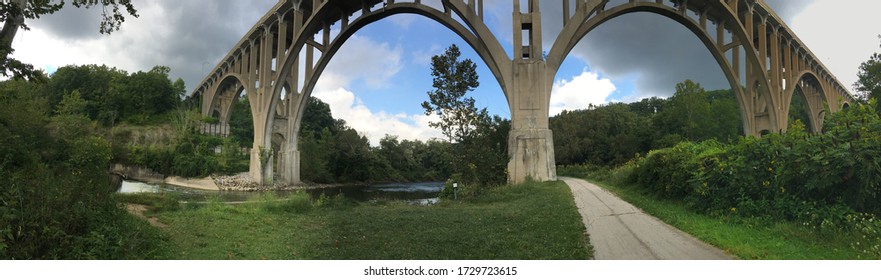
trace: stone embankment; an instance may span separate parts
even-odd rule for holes
[[[249,192],[264,191],[291,190],[314,189],[318,188],[333,187],[339,186],[340,185],[328,184],[306,184],[292,185],[276,183],[272,185],[261,186],[250,177],[248,173],[241,173],[233,175],[218,175],[212,176],[214,182],[221,191],[245,191]],[[279,182],[278,178],[276,178],[272,181]]]
[[[233,175],[217,175],[213,176],[214,182],[221,191],[256,191],[279,190],[289,190],[298,189],[298,186],[291,186],[277,183],[270,185],[263,186],[258,184],[248,173],[241,173]],[[273,181],[278,181],[277,179]]]

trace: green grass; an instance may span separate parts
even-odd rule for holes
[[[667,223],[727,252],[741,259],[823,260],[828,259],[865,259],[871,257],[852,248],[851,243],[853,239],[847,236],[825,235],[792,223],[775,223],[764,221],[752,221],[741,218],[713,217],[691,211],[682,202],[662,199],[645,193],[634,187],[605,183],[598,183],[601,187],[614,193],[625,200]]]
[[[167,251],[175,253],[167,257],[171,259],[589,259],[592,253],[585,235],[585,228],[578,213],[568,187],[560,181],[494,188],[480,197],[457,201],[446,201],[434,206],[414,206],[398,203],[359,204],[340,198],[322,199],[313,203],[306,195],[295,195],[287,200],[279,201],[269,195],[258,202],[236,205],[214,202],[203,205],[184,205],[178,210],[166,210],[154,212],[161,222],[169,226],[164,230],[168,235]]]

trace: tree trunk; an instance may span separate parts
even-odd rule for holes
[[[7,20],[4,24],[2,30],[0,30],[0,43],[4,48],[2,49],[11,49],[12,42],[20,26],[24,21],[23,9],[27,4],[27,0],[11,0],[17,3],[18,9],[21,9],[16,13],[16,16],[7,18]]]

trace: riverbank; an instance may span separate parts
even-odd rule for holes
[[[185,178],[173,176],[165,178],[164,183],[170,185],[181,187],[203,190],[212,191],[220,191],[221,189],[215,182],[215,181],[212,177],[200,178]]]
[[[166,207],[149,214],[166,226],[168,259],[460,259],[589,259],[591,255],[584,228],[568,187],[559,182],[493,188],[479,198],[445,201],[431,207],[424,207],[392,202],[378,203],[357,203],[342,197],[313,201],[305,194],[295,194],[282,201],[274,200],[271,195],[262,196],[256,203],[231,205],[215,202],[176,208]]]
[[[129,177],[130,181],[139,182],[154,185],[159,185],[164,184],[184,188],[207,191],[235,191],[248,192],[271,191],[286,191],[328,188],[347,186],[353,184],[303,184],[293,185],[275,184],[271,186],[260,186],[246,173],[231,175],[214,175],[202,178],[187,178],[176,176],[166,176],[159,174],[148,176],[133,176]]]

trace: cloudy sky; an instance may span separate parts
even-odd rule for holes
[[[33,30],[18,33],[14,43],[15,57],[50,73],[59,67],[71,64],[105,64],[132,72],[149,70],[156,65],[171,66],[173,78],[182,77],[191,90],[206,74],[276,1],[198,0],[134,0],[141,17],[127,19],[121,30],[108,36],[98,34],[100,9],[84,10],[71,7],[29,23]],[[333,59],[313,95],[329,103],[335,117],[344,119],[353,127],[366,134],[375,145],[384,134],[396,134],[408,139],[427,139],[441,136],[439,132],[428,127],[428,120],[420,106],[431,86],[429,67],[430,56],[441,53],[450,43],[459,45],[465,57],[477,61],[481,87],[473,93],[479,106],[487,107],[492,113],[507,117],[510,113],[500,88],[487,68],[464,42],[452,32],[433,21],[414,15],[396,15],[367,26],[350,39]],[[617,18],[599,27],[585,37],[564,63],[554,82],[551,113],[617,101],[634,101],[651,96],[671,96],[676,82],[691,78],[709,89],[730,88],[719,67],[696,37],[676,22],[654,14],[636,13]],[[859,64],[880,50],[881,19],[875,13],[881,9],[881,1],[843,0],[766,0],[796,34],[845,85],[853,85]],[[486,22],[509,52],[512,48],[511,0],[486,1]],[[561,27],[559,1],[542,1],[545,51],[549,49]],[[422,1],[439,7],[439,0]]]

